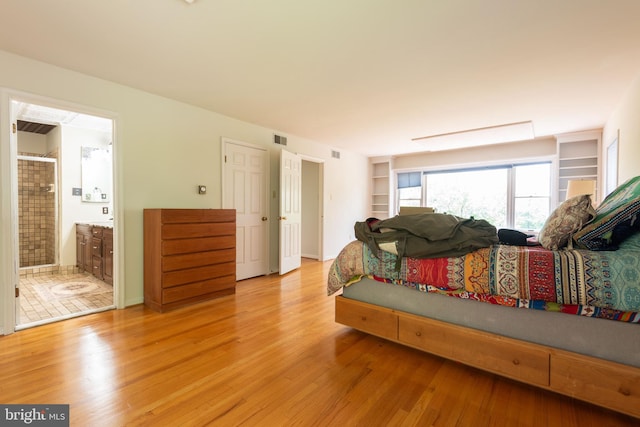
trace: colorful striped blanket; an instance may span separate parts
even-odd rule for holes
[[[392,284],[406,286],[424,292],[432,292],[506,306],[547,310],[629,322],[640,323],[640,251],[634,250],[602,251],[572,250],[551,251],[538,247],[497,245],[477,250],[461,257],[424,259],[402,258],[399,269],[394,254],[383,251],[374,254],[367,245],[358,240],[347,245],[333,262],[328,276],[327,291],[330,296],[343,287],[367,277]]]

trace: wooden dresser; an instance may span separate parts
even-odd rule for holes
[[[185,305],[235,293],[236,275],[236,214],[234,209],[144,209],[144,304],[154,310],[162,312]]]

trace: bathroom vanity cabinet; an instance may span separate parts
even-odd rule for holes
[[[103,280],[107,283],[113,285],[113,228],[107,227],[103,227],[102,249],[102,258]]]
[[[113,284],[113,228],[99,225],[87,224],[76,224],[76,264],[80,272],[90,272],[97,278],[104,281],[109,284]]]
[[[91,226],[87,224],[76,224],[76,265],[80,272],[92,271],[91,262],[92,258],[91,253],[91,243],[92,237],[91,230]]]

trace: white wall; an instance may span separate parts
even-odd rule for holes
[[[616,138],[619,130],[618,157],[618,183],[620,184],[633,177],[640,175],[640,76],[639,74],[621,101],[612,113],[605,126],[603,132],[603,141],[602,145],[603,151],[602,157],[603,161],[603,167],[606,168],[606,151],[608,147]],[[606,176],[606,169],[602,175]]]
[[[468,164],[486,164],[504,161],[513,161],[530,158],[543,158],[553,156],[557,153],[556,139],[552,137],[520,142],[499,144],[488,146],[446,151],[442,151],[395,157],[393,161],[394,169],[404,169],[467,165]]]
[[[277,147],[272,143],[274,130],[231,118],[209,111],[130,88],[0,51],[0,62],[4,65],[0,78],[0,87],[7,88],[111,113],[116,117],[116,137],[114,143],[115,166],[117,170],[115,210],[123,215],[116,218],[116,243],[121,252],[116,254],[120,273],[119,279],[124,280],[124,303],[128,305],[143,302],[143,208],[219,208],[221,204],[221,138],[225,137],[266,147],[272,152],[270,190],[278,190],[277,170]],[[341,159],[331,159],[331,147],[288,134],[288,150],[324,160],[325,184],[324,250],[326,259],[334,257],[353,236],[353,223],[365,217],[367,209],[367,159],[362,155],[342,151]],[[277,214],[277,200],[271,198],[271,266],[277,259]],[[9,209],[6,190],[7,174],[2,174],[2,214],[4,219]],[[5,249],[1,248],[0,268],[8,268]],[[198,184],[208,185],[207,195],[199,195],[195,189]],[[8,150],[0,151],[0,163],[5,166]],[[7,117],[8,101],[3,101],[1,116]],[[2,129],[8,129],[4,121]]]
[[[32,154],[43,155],[47,154],[47,137],[46,135],[29,132],[20,131],[17,133],[18,137],[17,139],[18,143],[18,152],[22,152]]]

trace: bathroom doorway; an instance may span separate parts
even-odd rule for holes
[[[18,254],[18,287],[15,310],[15,330],[22,329],[91,313],[115,308],[115,296],[113,278],[113,203],[114,199],[112,145],[113,141],[113,120],[65,109],[16,100],[11,100],[12,116],[16,118],[15,141],[17,180],[14,191],[17,196],[16,206]],[[81,242],[88,245],[86,250],[80,246],[76,229],[80,230],[79,223],[83,231],[96,232]],[[89,259],[80,263],[83,255]]]

